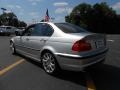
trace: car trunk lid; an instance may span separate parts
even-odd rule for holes
[[[80,36],[81,37],[82,35],[82,39],[84,39],[89,43],[91,44],[92,50],[103,48],[107,47],[106,46],[106,36],[102,34],[90,33],[73,33],[70,35],[74,35],[79,37]]]

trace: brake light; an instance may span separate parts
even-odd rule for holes
[[[88,51],[92,49],[91,44],[87,42],[85,41],[87,40],[78,40],[80,41],[76,41],[72,47],[73,52],[74,51],[79,51],[77,52],[84,51]]]

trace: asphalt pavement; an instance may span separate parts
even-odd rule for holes
[[[97,67],[93,67],[89,69],[85,72],[81,72],[63,71],[59,75],[53,76],[49,75],[45,73],[40,64],[36,62],[22,56],[18,55],[12,55],[9,48],[9,41],[11,37],[4,36],[0,36],[0,90],[120,90],[120,35],[108,35],[107,38],[107,44],[109,48],[109,50],[105,63]]]

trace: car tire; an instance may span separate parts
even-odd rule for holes
[[[60,69],[60,68],[55,57],[52,53],[47,51],[48,52],[44,52],[41,58],[42,64],[42,66],[45,72],[51,75],[55,75],[59,73]]]
[[[13,42],[10,42],[10,47],[12,54],[16,54],[16,52],[15,47]]]

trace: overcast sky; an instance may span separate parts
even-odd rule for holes
[[[120,0],[0,0],[0,8],[2,8],[2,7],[7,9],[9,11],[7,12],[12,11],[17,15],[19,19],[24,21],[28,23],[32,21],[33,19],[37,21],[39,21],[43,18],[44,18],[46,11],[47,7],[49,11],[49,16],[53,18],[55,18],[54,22],[65,22],[64,17],[70,13],[75,6],[79,4],[84,2],[87,3],[92,4],[99,3],[104,1],[107,2],[108,5],[112,7],[116,10],[119,15],[120,13]],[[0,14],[2,14],[2,12],[0,9]]]

